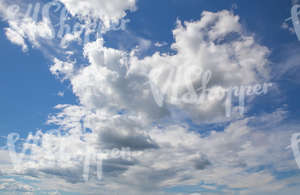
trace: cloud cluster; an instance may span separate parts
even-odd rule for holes
[[[14,192],[22,193],[27,194],[25,193],[32,194],[28,192],[33,192],[34,190],[32,186],[18,182],[14,179],[0,179],[1,182],[0,187],[0,192],[2,193],[9,192],[13,193]]]
[[[218,94],[223,93],[227,88],[244,85],[245,86],[269,80],[268,62],[267,57],[270,52],[267,48],[256,43],[253,36],[245,34],[239,22],[239,18],[228,11],[222,11],[217,13],[203,12],[201,20],[193,22],[185,22],[183,26],[179,20],[173,32],[175,41],[171,47],[176,52],[174,55],[157,53],[139,60],[134,50],[130,53],[115,49],[105,47],[101,38],[84,46],[84,54],[89,61],[90,65],[80,69],[74,74],[69,76],[75,95],[79,98],[81,104],[91,109],[104,109],[110,112],[115,113],[121,110],[144,117],[146,121],[156,120],[180,112],[190,118],[196,123],[209,122],[217,122],[226,120],[225,115],[225,95],[220,99]],[[195,96],[200,96],[204,93],[208,93],[202,104],[196,106],[193,102],[173,101],[174,90],[177,99],[183,96],[191,88],[196,90]],[[155,100],[151,83],[157,86],[159,90],[165,93],[167,97],[164,107],[160,107]],[[211,78],[206,86],[202,86],[203,82],[203,73],[207,70],[212,73]],[[210,89],[205,91],[204,87]],[[237,111],[235,106],[233,112]]]
[[[276,128],[276,123],[272,121],[266,126],[264,122],[276,118],[280,122],[284,120],[286,112],[282,110],[256,117],[251,117],[230,121],[220,132],[210,128],[199,132],[191,131],[189,125],[177,119],[192,119],[195,124],[212,123],[225,120],[225,99],[220,100],[216,98],[221,91],[233,86],[248,85],[269,80],[268,59],[269,50],[255,41],[254,36],[247,33],[239,22],[239,17],[228,11],[215,12],[203,12],[200,20],[188,22],[177,21],[177,25],[173,32],[175,42],[171,46],[173,53],[158,53],[139,59],[134,48],[130,53],[114,48],[106,47],[102,38],[85,45],[82,52],[89,64],[85,66],[79,65],[74,61],[64,61],[58,57],[54,59],[50,70],[55,76],[70,82],[73,92],[79,100],[79,105],[57,105],[58,112],[49,117],[48,123],[57,126],[57,130],[44,133],[40,131],[34,136],[30,135],[30,141],[34,138],[39,141],[26,143],[24,147],[30,148],[30,155],[25,155],[22,164],[16,164],[16,174],[27,175],[41,179],[40,188],[51,190],[51,184],[63,190],[81,192],[85,194],[99,194],[99,189],[106,194],[113,194],[119,192],[130,195],[139,194],[165,194],[169,191],[175,190],[174,194],[199,194],[203,190],[216,193],[232,194],[236,191],[246,194],[260,192],[271,192],[287,187],[288,181],[279,182],[272,171],[295,170],[296,165],[291,158],[291,153],[283,151],[289,140],[289,132],[283,132]],[[126,15],[126,10],[134,10],[136,1],[132,0],[88,1],[62,0],[71,14],[84,16],[89,15],[100,18],[108,28],[111,23],[116,23]],[[151,83],[155,84],[160,90],[170,94],[176,90],[178,97],[186,92],[186,75],[182,74],[183,69],[188,69],[190,82],[197,93],[201,94],[201,73],[209,69],[212,73],[212,78],[206,87],[210,89],[204,105],[197,105],[175,101],[168,97],[163,107],[158,106],[152,94]],[[131,158],[116,158],[105,155],[105,150],[125,148],[133,152]],[[7,30],[8,34],[23,32],[33,44],[36,31],[24,32],[25,27],[15,24],[16,31]],[[103,176],[101,181],[97,181],[97,157],[101,156]],[[89,182],[85,183],[83,175],[86,160],[89,156]],[[179,187],[189,186],[198,189],[193,192],[175,189]],[[26,49],[21,38],[16,37],[12,41]],[[170,83],[166,83],[166,79],[171,72],[177,73]],[[267,127],[275,131],[265,131]],[[262,171],[261,167],[271,167]],[[63,154],[56,159],[57,154]]]
[[[106,0],[100,1],[96,0],[90,1],[84,1],[80,2],[75,0],[67,0],[55,1],[44,3],[37,1],[32,2],[28,4],[18,0],[10,2],[6,0],[1,0],[0,13],[2,17],[9,25],[9,27],[5,28],[7,38],[13,43],[22,47],[23,52],[28,51],[28,43],[32,44],[35,47],[45,50],[50,48],[58,53],[61,49],[66,50],[72,42],[76,42],[80,44],[88,43],[91,35],[102,37],[102,33],[112,30],[124,29],[128,20],[122,19],[127,15],[127,11],[134,11],[136,8],[136,0]],[[57,21],[57,15],[59,15],[59,21]],[[55,46],[59,43],[60,47]],[[72,17],[69,16],[70,13]]]
[[[221,132],[213,130],[206,136],[188,130],[187,126],[173,125],[161,128],[153,127],[143,134],[141,129],[136,132],[125,127],[135,129],[134,124],[122,119],[122,126],[119,126],[120,119],[109,119],[100,115],[88,114],[82,119],[88,128],[93,128],[94,131],[87,134],[83,133],[77,118],[79,113],[83,113],[79,107],[64,107],[64,117],[56,120],[68,124],[75,122],[66,135],[58,137],[53,134],[46,133],[42,135],[41,145],[32,147],[31,154],[20,166],[20,174],[29,175],[40,178],[47,183],[50,178],[57,178],[59,183],[64,183],[60,188],[70,190],[70,183],[73,188],[85,194],[88,187],[90,194],[96,194],[99,189],[111,193],[130,189],[126,194],[158,194],[161,189],[171,189],[180,186],[187,186],[210,190],[226,194],[238,190],[246,194],[256,192],[271,192],[275,190],[283,189],[289,185],[289,181],[278,181],[273,172],[283,172],[298,169],[291,155],[291,151],[286,151],[285,147],[289,144],[290,136],[296,130],[284,132],[275,127],[285,119],[286,111],[279,110],[272,114],[267,114],[257,117],[248,118],[233,122]],[[88,154],[92,154],[114,147],[128,147],[136,153],[129,159],[119,158],[103,158],[103,177],[101,181],[96,180],[96,162],[93,158],[91,164],[90,180],[85,184],[82,176],[84,161]],[[63,155],[58,163],[53,163],[53,157],[58,153],[63,145]],[[262,122],[278,116],[283,119],[268,125]],[[103,127],[102,123],[109,126],[109,130]],[[270,127],[273,131],[264,131]],[[260,167],[269,167],[262,171]],[[216,190],[223,186],[224,190]],[[114,121],[108,123],[103,121]],[[53,117],[52,122],[56,121]]]
[[[54,38],[54,30],[49,17],[46,17],[45,13],[50,14],[45,10],[49,11],[50,6],[46,6],[42,8],[39,6],[34,7],[32,5],[28,5],[27,10],[28,14],[24,12],[26,5],[17,1],[8,2],[4,0],[1,0],[0,3],[1,3],[0,12],[2,19],[8,23],[8,27],[5,29],[5,33],[8,40],[17,45],[21,46],[24,52],[28,51],[28,44],[29,44],[36,48],[40,48],[42,44],[44,44],[49,40]],[[38,10],[36,15],[35,13],[34,9]],[[42,18],[40,20],[40,14]],[[31,11],[33,14],[31,16]]]
[[[200,122],[219,121],[224,120],[225,112],[225,100],[224,96],[220,100],[218,94],[223,93],[227,88],[244,85],[246,86],[255,83],[259,83],[268,80],[269,76],[268,63],[267,57],[269,53],[269,49],[256,43],[253,36],[245,33],[239,22],[239,17],[227,11],[222,11],[217,13],[207,12],[203,12],[201,20],[192,22],[177,22],[177,27],[173,31],[175,42],[171,47],[177,54],[156,53],[141,60],[133,57],[131,63],[129,74],[144,76],[153,83],[163,92],[167,93],[166,103],[185,111],[196,122]],[[209,90],[207,96],[203,104],[197,105],[180,101],[173,101],[172,98],[175,98],[182,97],[190,87],[196,89],[194,96],[200,96],[203,92],[205,87]],[[208,86],[203,86],[204,73],[206,71],[210,71],[212,75],[208,83],[204,83]],[[166,80],[169,76],[172,80]],[[189,87],[187,83],[193,83]],[[174,97],[174,90],[177,94]],[[175,76],[171,75],[174,71]]]

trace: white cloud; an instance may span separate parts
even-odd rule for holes
[[[63,11],[66,11],[61,4],[53,1],[46,4],[47,3],[34,2],[33,7],[29,5],[19,1],[14,1],[10,2],[6,0],[1,0],[0,13],[2,17],[9,25],[6,31],[7,38],[13,43],[22,46],[23,51],[27,50],[26,40],[34,46],[39,48],[47,52],[49,47],[55,51],[60,53],[69,47],[71,43],[76,42],[83,45],[87,43],[92,35],[102,37],[101,33],[105,33],[109,30],[124,30],[128,20],[123,19],[126,15],[126,11],[134,11],[136,8],[136,0],[112,0],[96,1],[98,0],[88,1],[64,0],[60,1],[74,17],[63,17]],[[55,25],[53,21],[53,13],[60,11],[61,16],[59,25]],[[73,20],[78,18],[82,23],[77,23],[73,26],[68,24],[69,20]],[[94,23],[89,19],[94,18]],[[80,40],[82,35],[85,40]],[[100,25],[98,25],[98,19],[100,20]],[[58,9],[51,9],[55,7]],[[33,13],[37,10],[36,14]]]
[[[0,191],[15,192],[22,192],[24,193],[29,192],[33,192],[34,190],[35,189],[31,186],[26,184],[24,184],[17,182],[6,182],[8,183],[4,183],[0,184]]]
[[[216,13],[204,12],[202,16],[201,20],[193,22],[185,22],[184,27],[179,21],[177,28],[173,31],[176,42],[172,44],[172,48],[177,51],[176,55],[162,54],[156,53],[152,56],[146,57],[143,59],[137,59],[135,49],[129,54],[120,50],[109,48],[103,46],[103,40],[99,39],[95,42],[87,44],[84,49],[84,55],[88,58],[90,65],[82,68],[70,78],[74,93],[78,96],[81,104],[89,108],[108,109],[112,112],[117,112],[121,109],[125,109],[129,112],[133,111],[137,114],[147,116],[147,119],[154,119],[161,118],[168,115],[175,106],[175,112],[182,110],[185,112],[197,122],[213,122],[227,120],[225,117],[225,99],[220,100],[214,95],[231,87],[262,82],[268,80],[269,76],[267,55],[269,54],[269,50],[265,47],[257,44],[252,36],[245,35],[239,22],[239,18],[227,11]],[[212,72],[212,78],[207,87],[210,91],[209,97],[204,104],[198,105],[181,102],[174,102],[169,98],[166,101],[167,105],[161,109],[154,100],[149,81],[155,84],[162,92],[164,88],[169,87],[167,93],[170,98],[173,89],[179,92],[178,97],[187,91],[185,80],[187,75],[181,71],[191,69],[188,76],[192,77],[193,87],[200,87],[203,81],[199,72],[209,70]],[[170,81],[172,85],[168,86],[166,78],[172,71],[176,72],[177,77]],[[157,76],[157,72],[162,74]],[[194,70],[196,67],[198,72]],[[62,70],[61,74],[65,74]]]
[[[1,5],[0,12],[3,20],[7,22],[9,26],[6,30],[6,35],[10,41],[23,47],[23,51],[27,49],[25,42],[27,40],[36,47],[40,47],[40,43],[41,39],[47,40],[52,39],[54,35],[54,31],[50,19],[43,15],[42,20],[38,20],[38,18],[27,15],[22,12],[26,4],[23,4],[17,1],[13,1],[9,2],[5,0],[1,0]],[[41,10],[36,10],[39,11]],[[44,10],[43,13],[44,15]]]
[[[64,3],[67,8],[72,15],[87,16],[92,16],[96,18],[98,18],[102,20],[105,28],[110,28],[112,24],[118,24],[120,20],[126,16],[126,11],[131,10],[129,11],[134,11],[136,8],[136,0],[101,0],[103,1],[95,0],[84,1],[70,0],[60,0],[60,2]]]
[[[15,31],[9,28],[7,28],[6,31],[6,35],[7,37],[11,42],[21,46],[23,51],[24,51],[24,52],[28,50],[28,46],[27,46],[23,37]]]
[[[33,21],[33,19],[28,17],[21,17],[13,16],[15,17],[11,17],[7,18],[7,23],[8,21],[9,26],[6,30],[6,35],[9,40],[13,43],[22,46],[23,51],[28,51],[28,47],[24,40],[27,40],[35,47],[39,48],[41,45],[41,41],[44,40],[48,40],[53,38],[54,34],[51,24],[46,20],[45,20],[38,22]]]
[[[297,169],[297,166],[291,157],[291,152],[285,150],[290,140],[290,135],[298,129],[291,131],[281,131],[282,126],[278,126],[279,121],[266,125],[273,131],[265,131],[265,124],[260,120],[269,120],[279,116],[283,121],[286,113],[280,110],[271,114],[249,118],[231,123],[223,132],[212,131],[206,136],[188,130],[186,126],[173,125],[160,128],[144,126],[142,122],[129,116],[113,116],[103,112],[91,113],[78,106],[59,106],[63,111],[50,119],[50,122],[60,125],[67,133],[64,137],[46,133],[42,135],[41,146],[32,148],[32,154],[21,165],[22,174],[28,174],[40,178],[45,184],[38,185],[43,189],[52,190],[49,186],[49,181],[60,183],[57,189],[66,190],[74,190],[78,192],[96,194],[100,189],[109,193],[125,191],[129,194],[159,194],[159,189],[175,187],[179,185],[188,186],[195,186],[202,182],[219,186],[226,186],[229,191],[233,188],[246,188],[249,193],[254,191],[261,192],[268,192],[285,188],[289,182],[285,181],[278,182],[271,172],[275,171],[288,171]],[[96,184],[94,168],[97,162],[91,159],[91,174],[89,183],[83,183],[82,175],[84,158],[89,154],[102,153],[104,148],[115,148],[128,147],[135,152],[132,160],[125,160],[109,158],[103,161],[103,179],[100,187]],[[258,170],[262,166],[272,166],[272,169]],[[63,156],[59,156],[59,146],[63,146]],[[91,133],[84,133],[84,128],[93,129]],[[55,156],[59,159],[59,163],[54,163]],[[84,124],[83,128],[80,120]]]
[[[74,65],[73,63],[60,61],[59,59],[55,58],[54,59],[54,66],[53,64],[50,68],[50,72],[54,75],[58,77],[61,77],[59,76],[64,75],[63,77],[65,77],[62,79],[70,78],[72,75],[74,71]]]
[[[179,20],[177,27],[173,31],[175,42],[171,47],[176,51],[175,55],[155,53],[153,56],[147,57],[141,60],[131,57],[129,75],[138,75],[143,76],[148,79],[158,87],[162,93],[166,87],[167,104],[172,105],[184,110],[192,116],[195,121],[224,120],[220,118],[225,115],[224,99],[221,101],[214,97],[215,94],[234,86],[247,85],[254,83],[259,83],[269,78],[268,63],[267,57],[270,51],[267,48],[256,43],[253,36],[249,36],[244,34],[238,17],[227,11],[223,11],[217,13],[203,12],[201,20],[193,22],[184,22],[183,26]],[[205,103],[200,105],[188,104],[178,101],[172,101],[173,93],[171,92],[178,91],[177,97],[182,96],[187,90],[186,81],[187,74],[192,79],[193,87],[201,87],[203,75],[200,74],[208,70],[212,72],[212,77],[207,87],[211,93]],[[168,85],[167,77],[174,71],[177,76],[171,80],[171,85]]]

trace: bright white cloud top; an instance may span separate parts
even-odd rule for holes
[[[98,18],[102,20],[104,24],[105,27],[108,28],[113,24],[119,23],[120,19],[122,19],[125,15],[126,17],[126,11],[134,11],[136,8],[136,0],[97,0],[82,1],[72,0],[60,0],[67,8],[72,15],[85,16]]]

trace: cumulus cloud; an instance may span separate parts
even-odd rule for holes
[[[126,52],[110,48],[103,47],[103,40],[100,39],[95,42],[87,44],[84,49],[84,53],[87,57],[90,63],[90,65],[79,70],[70,80],[73,88],[73,92],[78,96],[81,104],[88,108],[108,111],[111,113],[116,113],[122,110],[126,110],[126,112],[130,112],[138,117],[142,117],[145,122],[149,121],[148,117],[155,118],[161,117],[167,114],[168,110],[159,108],[151,95],[151,91],[147,82],[147,78],[137,75],[131,74],[127,74],[129,63],[128,55]]]
[[[84,49],[84,54],[88,58],[90,65],[79,70],[79,74],[74,74],[70,80],[72,84],[74,93],[79,97],[81,104],[91,108],[97,108],[101,109],[105,106],[115,113],[122,108],[129,112],[133,111],[144,116],[148,119],[155,119],[167,116],[174,110],[181,110],[196,122],[213,122],[226,120],[225,115],[225,95],[220,99],[217,94],[223,93],[231,87],[263,82],[269,79],[268,61],[267,57],[270,52],[267,48],[256,43],[253,36],[245,34],[239,22],[239,18],[228,11],[222,11],[218,13],[204,12],[200,21],[187,22],[183,24],[179,21],[173,32],[175,41],[171,47],[176,51],[175,55],[155,53],[154,55],[139,59],[134,49],[130,54],[123,51],[103,46],[103,40],[99,39],[95,42],[87,44]],[[211,71],[211,77],[206,84],[208,89],[208,97],[203,104],[198,104],[175,100],[182,97],[191,87],[197,91],[195,96],[200,97],[203,92],[203,76],[205,71]],[[165,105],[161,108],[153,96],[152,83],[163,93],[166,94]],[[191,85],[187,86],[186,78],[191,79]],[[174,90],[176,93],[174,98]]]
[[[15,163],[17,174],[28,175],[41,179],[41,188],[47,189],[51,185],[84,193],[98,194],[100,189],[109,194],[122,191],[126,194],[169,194],[160,189],[171,189],[177,186],[196,186],[208,184],[224,188],[224,192],[229,194],[241,189],[245,192],[278,190],[287,186],[288,182],[279,184],[271,171],[292,170],[296,167],[291,158],[291,153],[282,152],[289,140],[288,132],[278,131],[273,124],[274,131],[265,131],[261,121],[284,120],[285,111],[280,110],[268,115],[231,120],[221,132],[210,128],[208,133],[191,131],[188,125],[179,121],[172,121],[171,116],[183,114],[197,123],[224,121],[225,100],[219,101],[214,94],[233,86],[246,85],[269,80],[268,59],[269,50],[255,41],[254,36],[246,33],[239,22],[239,17],[227,11],[216,12],[203,12],[201,20],[190,22],[178,21],[173,33],[175,42],[170,47],[175,51],[172,55],[168,53],[158,53],[139,59],[134,48],[130,53],[121,50],[106,47],[102,38],[85,45],[82,53],[88,61],[88,65],[76,67],[73,62],[55,58],[50,70],[53,74],[70,82],[73,91],[79,101],[79,105],[59,105],[55,107],[60,110],[49,117],[48,124],[59,126],[57,130],[45,133],[40,131],[28,137],[29,142],[24,145],[30,149],[30,155],[24,155],[21,163]],[[125,11],[134,9],[135,1],[85,1],[61,0],[72,14],[89,15],[102,19],[107,26],[118,21],[126,15]],[[171,89],[177,91],[180,96],[187,90],[183,80],[187,78],[181,71],[188,68],[193,87],[201,91],[202,80],[199,74],[209,69],[213,75],[207,86],[210,94],[203,105],[199,106],[167,99],[162,107],[158,106],[152,93],[151,83],[155,84],[162,91],[166,90],[168,96]],[[127,149],[131,152],[128,158],[117,157],[106,152],[115,149],[120,150]],[[166,86],[165,79],[171,71],[178,73]],[[83,174],[88,160],[90,183],[84,183],[87,175]],[[97,181],[100,160],[103,177],[101,181]],[[263,166],[272,166],[272,170],[259,170]],[[17,154],[17,158],[22,156]]]
[[[84,16],[90,16],[101,19],[103,22],[105,28],[109,28],[113,24],[119,23],[120,19],[124,18],[126,15],[126,11],[134,11],[136,8],[136,0],[100,0],[102,1],[96,0],[85,1],[69,0],[60,0],[60,2],[64,3],[71,14],[75,15]]]
[[[156,53],[152,56],[140,60],[132,58],[129,74],[135,74],[142,75],[148,78],[162,93],[166,94],[166,103],[187,111],[194,120],[204,122],[212,119],[217,120],[225,115],[224,98],[219,99],[216,95],[231,87],[256,83],[268,80],[269,75],[267,58],[269,51],[267,48],[256,43],[253,36],[245,34],[239,22],[239,17],[227,11],[222,11],[218,13],[203,12],[201,20],[193,22],[185,22],[182,24],[179,20],[177,26],[173,31],[175,42],[171,47],[176,51],[175,55],[164,54]],[[191,103],[176,100],[179,96],[181,99],[188,89],[186,79],[192,79],[190,88],[194,88],[198,93],[194,95],[199,97],[201,93],[205,71],[211,71],[211,77],[206,87],[210,89],[208,93],[208,97],[203,104],[195,105],[193,100]],[[171,75],[173,71],[176,75]],[[170,77],[171,80],[165,79]]]

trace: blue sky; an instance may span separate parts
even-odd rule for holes
[[[0,148],[0,194],[35,194],[160,194],[188,195],[233,194],[249,195],[272,194],[296,194],[299,190],[299,169],[292,148],[288,148],[293,134],[300,133],[299,124],[300,104],[298,100],[300,95],[299,62],[300,42],[297,38],[292,22],[285,22],[291,15],[291,8],[297,1],[278,0],[250,1],[185,0],[152,1],[138,0],[93,0],[85,2],[61,0],[57,1],[58,11],[51,7],[49,20],[42,20],[42,8],[38,20],[24,15],[30,3],[40,3],[42,7],[53,1],[38,1],[0,0],[0,43],[1,51],[0,86],[2,94],[0,98]],[[262,86],[267,83],[273,84],[264,95],[246,95],[244,115],[240,115],[239,98],[233,96],[231,117],[225,117],[226,98],[218,101],[215,94],[236,86]],[[203,84],[200,71],[210,70],[211,76],[207,87],[207,98],[204,103],[199,105],[192,102],[172,101],[172,95],[190,92],[186,80],[191,81],[193,87]],[[66,9],[65,25],[73,29],[77,24],[86,31],[93,20],[102,27],[102,32],[92,28],[89,40],[73,31],[63,34],[67,40],[64,45],[57,33],[60,29],[61,9]],[[8,142],[10,133],[18,133],[22,139],[18,140],[18,152],[22,151],[27,138],[28,151],[25,156],[18,164],[14,158]],[[151,83],[164,95],[164,105],[158,105]],[[130,159],[106,155],[129,149]],[[101,163],[102,179],[97,178],[98,159],[90,157],[102,156]],[[89,159],[88,182],[81,173],[86,169],[85,159]],[[20,9],[17,15],[11,15],[10,8],[17,4]],[[175,69],[176,75],[169,84],[167,78]],[[30,137],[30,132],[39,136]],[[120,27],[123,21],[127,26]]]

